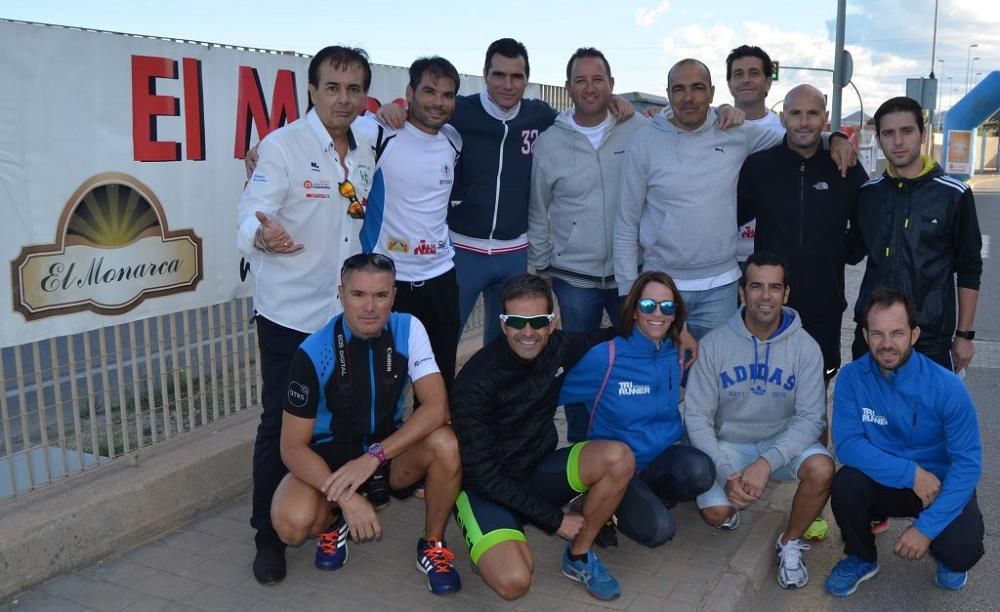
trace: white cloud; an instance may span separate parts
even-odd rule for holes
[[[670,11],[671,5],[668,0],[664,0],[656,6],[652,8],[641,7],[636,10],[635,17],[636,23],[643,27],[650,27],[665,13]]]

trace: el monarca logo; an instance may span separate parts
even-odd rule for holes
[[[87,180],[70,198],[60,215],[54,244],[26,246],[12,263],[13,307],[29,320],[86,310],[109,315],[126,313],[148,298],[195,290],[203,275],[202,240],[190,229],[170,232],[163,208],[153,192],[134,177],[118,173],[104,173]]]

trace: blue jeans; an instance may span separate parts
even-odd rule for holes
[[[621,300],[616,289],[584,288],[577,287],[557,278],[552,278],[552,287],[559,304],[561,329],[571,332],[588,332],[596,330],[600,327],[604,312],[607,312],[613,326],[619,322],[619,305]],[[567,422],[567,439],[572,443],[586,440],[589,426],[589,416],[586,405],[581,402],[564,406]]]
[[[490,255],[456,248],[453,260],[455,265],[459,290],[459,309],[460,317],[459,334],[461,334],[480,294],[483,293],[484,311],[483,340],[484,345],[493,340],[500,332],[499,316],[501,312],[500,293],[505,283],[511,278],[527,271],[527,249],[507,253]]]
[[[679,291],[687,308],[687,329],[698,341],[710,331],[726,323],[737,310],[737,280],[731,283],[707,290],[695,291]]]

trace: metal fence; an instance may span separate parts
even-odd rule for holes
[[[250,321],[253,311],[250,297],[226,303],[13,347],[0,350],[0,372],[3,392],[0,396],[0,501],[20,496],[58,480],[88,472],[115,461],[125,459],[232,414],[254,408],[259,402],[260,385],[256,331]],[[477,306],[465,329],[466,337],[482,332],[482,306]]]
[[[249,322],[252,312],[251,300],[246,298],[219,305],[166,315],[5,349],[0,353],[3,393],[0,398],[0,499],[16,496],[62,478],[70,477],[168,440],[256,404],[260,387],[257,369],[256,334]]]

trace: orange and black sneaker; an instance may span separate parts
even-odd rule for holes
[[[348,534],[348,526],[341,515],[328,531],[324,532],[319,535],[315,557],[315,568],[330,571],[339,569],[346,564],[349,554],[347,542]]]
[[[453,563],[454,555],[446,546],[444,542],[439,540],[419,538],[417,546],[417,568],[427,575],[427,587],[433,594],[443,595],[461,591],[461,580]]]

